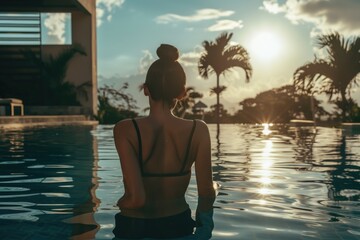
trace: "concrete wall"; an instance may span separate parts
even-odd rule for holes
[[[97,45],[96,34],[96,0],[86,0],[86,8],[91,13],[86,13],[78,11],[76,12],[72,12],[72,43],[77,43],[84,47],[87,57],[79,57],[72,63],[68,73],[72,80],[78,83],[82,83],[88,81],[90,81],[92,85],[90,92],[88,102],[84,99],[79,99],[82,105],[88,107],[93,114],[97,114],[97,50],[96,43]]]
[[[93,5],[95,1],[93,0],[74,0],[78,2],[77,3],[83,6],[89,13],[93,13],[94,7],[93,9]]]
[[[76,11],[71,12],[72,24],[72,44],[80,44],[84,49],[87,55],[85,56],[78,54],[71,60],[68,69],[66,79],[70,82],[77,86],[87,82],[91,83],[91,87],[85,87],[88,99],[82,95],[77,96],[78,100],[90,115],[97,115],[97,50],[96,43],[97,45],[96,36],[96,0],[86,0],[84,7],[90,12]],[[55,56],[70,45],[42,45],[42,52],[43,58],[53,55]]]

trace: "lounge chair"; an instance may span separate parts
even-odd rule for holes
[[[20,115],[23,116],[24,114],[24,109],[23,105],[22,100],[14,98],[0,98],[0,107],[3,106],[10,106],[10,116],[14,116],[15,114],[15,107],[20,107],[20,111],[21,111]]]

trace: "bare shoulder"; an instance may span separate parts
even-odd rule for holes
[[[126,120],[122,120],[116,123],[113,129],[114,134],[119,135],[119,133],[124,134],[122,133],[127,133],[129,128],[133,125],[132,120],[130,119],[124,119]]]
[[[195,120],[197,125],[196,124],[197,128],[197,131],[201,134],[208,134],[209,131],[208,128],[207,124],[202,120]]]
[[[193,137],[194,142],[196,145],[201,144],[207,144],[210,140],[209,141],[210,136],[208,127],[206,123],[204,121],[200,120],[195,120],[196,122],[196,127],[194,133],[194,139]]]

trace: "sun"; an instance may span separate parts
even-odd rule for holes
[[[280,56],[282,51],[283,51],[283,43],[281,37],[277,33],[269,31],[259,31],[254,33],[254,35],[250,38],[249,43],[249,49],[250,57],[254,59],[256,59],[260,61],[273,61],[275,58]]]

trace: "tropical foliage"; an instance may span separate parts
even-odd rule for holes
[[[217,125],[218,132],[219,134],[220,102],[220,94],[226,89],[222,86],[220,86],[220,75],[223,74],[224,75],[234,67],[239,67],[243,69],[245,73],[245,78],[247,83],[249,81],[252,74],[252,67],[250,63],[249,55],[245,48],[240,45],[231,45],[230,40],[234,34],[231,33],[223,33],[213,41],[204,41],[202,45],[205,51],[202,54],[199,60],[198,65],[198,69],[199,73],[202,78],[207,79],[211,73],[215,73],[216,77],[216,87],[212,88],[212,92],[216,93],[217,99],[216,107]]]
[[[358,104],[352,99],[348,99],[346,109],[347,109],[347,113],[346,120],[350,122],[360,122],[360,108]],[[341,110],[343,108],[342,106],[343,102],[338,100],[337,100],[335,101],[334,101],[336,112],[335,110],[334,118],[336,119],[340,119],[343,117],[337,113],[340,112],[337,110]]]
[[[190,108],[191,110],[194,105],[197,98],[198,99],[203,97],[203,95],[202,94],[196,91],[194,87],[187,87],[185,91],[186,91],[186,93],[184,97],[180,100],[179,100],[177,104],[173,110],[173,113],[177,116],[183,118],[185,117],[185,115]]]
[[[234,122],[233,116],[228,113],[227,108],[226,110],[222,103],[218,105],[215,104],[210,106],[210,111],[206,112],[204,115],[204,121],[208,123],[216,123],[218,118],[217,119],[218,114],[219,114],[221,121],[221,123],[229,123]],[[218,110],[219,108],[219,112]]]
[[[320,101],[307,95],[303,95],[295,94],[293,85],[286,85],[281,87],[258,93],[255,98],[249,98],[245,99],[238,104],[243,108],[235,114],[235,117],[238,122],[253,123],[286,123],[295,117],[306,119],[320,118],[322,116],[327,115],[327,113],[320,105]],[[313,103],[313,109],[311,106]]]
[[[124,83],[119,89],[115,89],[114,87],[106,85],[98,89],[98,115],[94,117],[102,124],[113,124],[117,122],[126,118],[132,118],[138,115],[135,111],[137,108],[136,104],[136,100],[129,94],[125,92],[128,87],[128,83]]]
[[[359,79],[360,67],[360,38],[356,37],[347,39],[343,36],[336,32],[330,34],[318,36],[317,41],[319,48],[325,50],[326,55],[322,57],[315,56],[314,60],[296,69],[294,76],[294,83],[297,91],[308,94],[323,93],[327,94],[329,96],[329,100],[332,100],[333,96],[336,96],[335,102],[338,102],[338,106],[341,110],[343,121],[349,114],[351,98],[350,93],[353,86],[357,85]]]
[[[76,86],[68,81],[67,81],[66,77],[67,71],[70,61],[74,57],[78,54],[82,55],[86,55],[85,50],[79,45],[75,44],[65,49],[56,56],[50,55],[44,58],[38,55],[32,51],[23,51],[24,56],[37,65],[41,71],[42,75],[42,89],[39,89],[40,93],[38,94],[43,94],[47,105],[79,105],[77,98],[77,93],[84,94],[87,99],[86,91],[84,91],[84,88],[91,86],[91,82],[86,82],[78,86]]]

